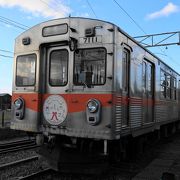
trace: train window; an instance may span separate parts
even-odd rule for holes
[[[177,81],[176,78],[173,77],[169,74],[162,70],[161,71],[161,97],[168,99],[176,100],[177,87],[176,83],[177,85]]]
[[[31,54],[29,55],[25,55],[19,56],[17,57],[16,74],[16,85],[21,87],[22,86],[31,86],[35,85],[35,76],[36,72],[35,74],[36,64],[36,56],[35,54]]]
[[[154,86],[153,82],[154,84],[154,79],[153,81],[154,77],[153,74],[154,74],[153,70],[153,66],[150,64],[149,63],[148,76],[148,90],[151,95],[153,95],[153,90]]]
[[[166,76],[167,79],[166,84],[166,89],[167,93],[166,91],[166,96],[169,100],[170,98],[171,91],[170,86],[170,79],[171,77],[168,73]]]
[[[129,66],[130,52],[128,50],[124,49],[123,51],[122,64],[122,80],[123,78],[122,84],[123,82],[122,86],[125,91],[129,90],[128,89],[128,85],[129,73]]]
[[[50,57],[50,73],[49,81],[50,85],[55,86],[65,86],[67,83],[68,74],[67,76],[68,69],[68,51],[64,49],[62,50],[55,50],[51,52]]]
[[[142,76],[143,80],[142,83],[143,91],[145,94],[146,88],[146,62],[143,62],[143,71]]]
[[[162,69],[161,71],[161,96],[162,98],[166,98],[166,74]]]
[[[58,24],[60,25],[56,25],[48,26],[43,28],[42,33],[43,37],[53,36],[58,35],[66,34],[68,32],[68,28],[67,24]]]
[[[175,78],[173,77],[171,77],[171,99],[176,100],[176,87],[177,89],[176,84],[177,82]]]
[[[74,71],[74,84],[77,85],[101,85],[105,84],[106,66],[106,50],[103,48],[95,48],[91,49],[79,49],[78,52],[75,52]]]

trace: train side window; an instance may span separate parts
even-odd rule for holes
[[[177,82],[175,78],[173,77],[171,77],[171,86],[170,84],[171,91],[171,95],[170,93],[171,99],[176,100],[176,91],[177,85],[176,87]]]
[[[143,71],[142,76],[143,80],[142,83],[143,91],[145,94],[146,88],[146,70],[147,66],[146,68],[146,62],[143,61]]]
[[[171,77],[168,73],[166,76],[167,79],[166,84],[166,96],[169,100],[171,98],[170,94],[171,94],[170,81]]]
[[[161,96],[162,98],[166,98],[166,74],[162,69],[161,71]]]
[[[175,78],[174,85],[174,100],[178,99],[177,98],[176,94],[177,92],[177,80]]]
[[[149,61],[145,59],[144,60],[142,66],[143,69],[142,74],[143,81],[142,82],[143,92],[145,93],[149,93],[147,94],[153,96],[154,94],[154,67],[153,63],[152,63]]]
[[[169,99],[176,100],[177,96],[176,98],[177,88],[177,82],[176,78],[175,78],[169,74],[162,70],[161,71],[161,97],[164,98]]]
[[[36,60],[37,58],[35,54],[30,54],[28,55],[22,55],[17,57],[16,66],[16,86],[22,87],[25,86],[34,86],[35,84],[36,65]]]
[[[76,53],[75,51],[74,68],[74,75],[73,80],[75,85],[104,85],[105,83],[106,77],[106,50],[103,48],[93,48],[91,49],[79,49]]]
[[[65,86],[67,83],[68,74],[67,76],[68,69],[68,51],[64,49],[61,50],[55,50],[51,52],[50,57],[50,65],[49,82],[51,86]]]
[[[149,64],[148,68],[149,66],[148,71],[148,90],[149,94],[153,95],[153,81],[154,83],[153,78],[154,80],[153,76],[154,72],[153,73],[153,68],[152,64],[149,63]]]
[[[129,72],[129,67],[130,53],[128,50],[124,49],[123,51],[122,58],[122,77],[123,81],[122,82],[122,86],[123,90],[127,91],[128,90],[128,86]]]

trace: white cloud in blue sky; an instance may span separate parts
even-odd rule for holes
[[[35,16],[50,17],[55,18],[59,18],[67,16],[71,13],[71,9],[66,5],[64,4],[62,0],[59,0],[58,2],[55,0],[25,0],[27,1],[21,0],[0,0],[0,7],[11,8],[17,7],[18,8],[25,12],[28,12]]]
[[[170,2],[167,4],[167,5],[158,11],[152,13],[147,15],[147,19],[154,19],[162,17],[166,17],[174,13],[175,13],[179,12],[180,8],[176,5]]]

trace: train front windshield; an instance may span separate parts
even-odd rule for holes
[[[90,85],[101,85],[105,84],[105,77],[106,57],[105,59],[106,55],[105,49],[101,48],[96,48],[92,49],[81,49],[75,52],[74,69],[74,84],[77,85],[81,85],[85,84]]]
[[[30,55],[25,55],[19,56],[17,57],[16,68],[16,85],[19,86],[31,86],[35,85],[35,78],[36,74],[34,73],[36,73],[35,68],[36,70],[36,55],[34,54],[28,54]]]
[[[74,60],[73,81],[74,85],[81,86],[87,85],[88,86],[101,85],[105,85],[106,75],[106,50],[103,48],[93,48],[89,49],[80,49],[74,52]],[[69,53],[67,49],[58,49],[51,51],[49,59],[49,84],[52,86],[66,86],[68,82],[68,70],[70,69],[69,64]],[[16,85],[21,87],[26,86],[35,86],[36,68],[36,54],[31,54],[29,55],[25,55],[17,57],[16,76]]]
[[[64,49],[59,49],[61,50],[55,50],[51,52],[50,57],[50,85],[53,86],[65,86],[67,84],[68,70],[68,51]]]

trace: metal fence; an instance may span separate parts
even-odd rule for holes
[[[9,127],[10,126],[11,116],[11,110],[7,109],[9,110],[0,110],[0,127]]]

